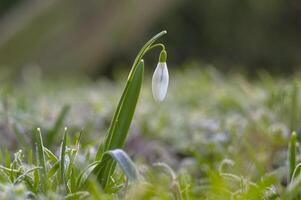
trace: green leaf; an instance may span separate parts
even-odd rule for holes
[[[66,184],[65,177],[65,159],[66,151],[67,135],[67,128],[65,128],[64,133],[63,139],[61,144],[60,157],[60,184]]]
[[[19,143],[22,148],[25,148],[31,145],[30,144],[28,141],[28,140],[22,132],[21,133],[20,127],[16,126],[18,125],[13,125],[14,132],[16,137],[17,142]]]
[[[44,152],[49,159],[50,160],[52,160],[50,161],[54,163],[58,162],[58,158],[47,148],[45,147],[43,148]]]
[[[296,165],[296,143],[297,137],[296,132],[292,132],[291,139],[290,137],[289,150],[289,181],[291,181],[293,176]]]
[[[165,163],[157,163],[153,165],[156,167],[158,167],[162,169],[170,176],[171,180],[170,188],[175,200],[183,200],[183,198],[180,186],[177,180],[177,178],[176,174],[172,168],[170,166]]]
[[[90,195],[88,192],[81,191],[74,193],[70,194],[65,197],[65,200],[80,200],[88,198]]]
[[[0,164],[2,164],[3,159],[2,150],[0,148]]]
[[[295,179],[289,184],[284,194],[283,195],[282,199],[285,200],[293,200],[298,199],[300,198],[296,198],[300,195],[301,179],[301,176],[299,176]]]
[[[141,61],[136,69],[129,78],[126,90],[125,90],[123,98],[121,100],[121,105],[117,111],[117,116],[113,122],[108,136],[106,140],[104,148],[104,152],[114,149],[122,148],[126,139],[127,133],[131,123],[134,113],[140,92],[143,77],[144,69],[144,63],[141,59]],[[113,172],[115,168],[115,164],[112,159],[107,159],[103,155],[102,162],[95,169],[94,171],[97,176],[98,180],[105,189],[107,185],[109,180],[109,179]]]
[[[33,163],[33,150],[31,149],[29,149],[27,155],[27,161],[29,165],[32,165]]]
[[[83,170],[82,171],[78,177],[77,179],[77,183],[76,185],[78,190],[80,190],[85,183],[86,183],[87,179],[92,172],[93,170],[101,161],[95,161],[90,164]]]
[[[39,127],[37,130],[37,136],[36,140],[37,144],[37,158],[38,164],[40,168],[39,170],[40,182],[42,186],[42,190],[45,191],[46,191],[47,185],[47,172],[45,159],[44,150],[43,150],[44,148],[41,131]]]
[[[35,172],[34,170],[33,183],[33,187],[35,188],[35,192],[38,192],[39,186],[40,174],[40,170],[36,170]],[[36,163],[35,163],[37,167],[38,165],[38,158],[37,154],[38,150],[37,149],[37,144],[36,147],[36,161],[35,159]]]
[[[51,130],[49,130],[46,136],[46,142],[47,146],[52,146],[53,143],[55,138],[57,138],[58,135],[60,131],[59,131],[62,126],[67,115],[70,109],[70,105],[65,105],[61,110],[58,117],[53,126]]]
[[[301,167],[301,163],[297,164],[295,168],[291,178],[291,182],[295,180],[294,179],[300,175]]]
[[[295,82],[292,87],[293,87],[290,96],[291,94],[291,110],[290,123],[290,127],[291,131],[296,131],[298,127],[299,119],[299,115],[298,117],[299,111],[299,104],[298,106],[299,100],[299,90],[297,82]]]
[[[60,162],[59,161],[55,163],[54,163],[50,169],[48,171],[48,175],[47,173],[48,177],[49,178],[50,178],[58,171],[60,166]]]
[[[0,165],[0,170],[1,170],[8,174],[12,173],[16,174],[22,172],[20,170],[8,168],[4,166]]]
[[[75,168],[72,168],[71,170],[69,182],[68,182],[69,184],[67,185],[70,185],[70,191],[71,193],[76,192],[76,173]]]
[[[27,175],[39,169],[39,167],[35,167],[35,168],[30,169],[25,172],[17,178],[14,182],[14,184],[15,184],[19,183],[27,177],[29,176]]]
[[[126,175],[128,180],[131,182],[135,181],[139,179],[139,175],[137,170],[134,164],[130,158],[127,154],[127,153],[120,149],[114,149],[116,150],[112,150],[105,153],[105,155],[109,155],[115,160]]]
[[[107,139],[106,140],[104,149],[105,151],[121,147],[124,145],[126,138],[134,113],[139,96],[143,79],[144,68],[144,64],[143,60],[141,60],[136,69],[129,78],[128,82],[128,86],[130,86],[125,90],[125,94],[123,99],[122,97],[121,105],[117,111],[117,115],[116,120],[113,121],[113,124],[111,134],[109,134]]]
[[[7,147],[5,149],[4,155],[5,153],[5,163],[6,167],[10,167],[11,159],[10,153]]]

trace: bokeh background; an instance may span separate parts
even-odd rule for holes
[[[167,48],[170,77],[169,91],[166,100],[161,103],[154,102],[151,91],[151,77],[158,60],[159,50],[155,49],[144,57],[146,71],[141,93],[126,143],[125,150],[138,166],[143,165],[149,166],[157,162],[165,162],[179,174],[183,191],[193,198],[186,199],[236,199],[232,194],[248,193],[253,194],[252,187],[242,184],[249,180],[262,186],[264,193],[267,186],[280,194],[287,188],[287,148],[291,132],[296,131],[300,142],[301,136],[301,0],[92,0],[0,0],[0,164],[2,155],[8,148],[12,153],[21,148],[26,152],[34,148],[37,127],[41,128],[45,145],[58,155],[64,127],[68,127],[68,140],[72,145],[82,129],[83,136],[80,141],[80,163],[87,164],[87,160],[94,161],[95,149],[103,142],[125,84],[132,63],[143,44],[160,31],[167,30],[168,34],[161,38]],[[223,170],[244,178],[235,183],[231,180],[226,183],[223,178],[217,178],[211,174]],[[164,185],[170,189],[159,173],[155,190],[160,195]],[[261,182],[265,176],[269,178],[273,173],[273,180]],[[213,190],[208,190],[208,186],[213,186]]]
[[[150,1],[130,0],[125,1],[115,0],[106,1],[102,0],[53,0],[49,1],[31,0],[0,0],[0,64],[1,78],[12,77],[16,79],[27,70],[52,76],[71,76],[83,74],[93,78],[97,78],[102,75],[112,77],[113,71],[121,69],[129,69],[132,61],[140,47],[153,35],[162,30],[167,30],[168,34],[164,39],[168,49],[170,67],[181,67],[188,62],[198,62],[203,67],[210,65],[225,71],[241,70],[253,74],[261,70],[284,74],[291,73],[300,68],[301,42],[301,1],[295,0],[212,0],[208,1],[190,0],[154,0]],[[155,64],[156,60],[149,58],[149,64]]]

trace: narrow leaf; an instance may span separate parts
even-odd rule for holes
[[[46,182],[47,175],[47,171],[45,162],[45,158],[44,151],[43,152],[44,147],[43,143],[42,136],[40,128],[38,128],[37,131],[37,136],[36,140],[37,144],[37,158],[38,164],[40,168],[39,170],[40,178],[40,182],[42,185],[43,191],[47,190],[46,189],[47,180]]]
[[[26,178],[27,177],[29,176],[27,175],[39,169],[39,167],[35,167],[35,168],[30,169],[25,172],[17,178],[14,182],[14,184],[16,184],[20,182]]]
[[[56,155],[55,155],[47,148],[45,147],[43,148],[44,152],[49,159],[50,160],[52,161],[50,162],[56,163],[58,161],[58,157],[57,159]]]
[[[282,200],[296,200],[300,198],[296,198],[300,195],[301,179],[301,176],[299,176],[295,179],[289,184],[284,194],[283,195]]]
[[[48,175],[47,173],[48,178],[52,177],[59,169],[60,167],[60,162],[59,161],[54,164],[52,166],[48,171]]]
[[[10,167],[11,160],[10,153],[7,147],[5,149],[4,155],[5,153],[5,161],[6,167]]]
[[[122,148],[125,142],[127,135],[134,113],[140,92],[143,78],[144,68],[144,63],[142,59],[136,69],[131,75],[128,80],[128,86],[124,92],[124,94],[121,100],[119,109],[117,111],[115,119],[112,123],[109,133],[106,139],[104,148],[104,152],[114,149]],[[94,172],[96,173],[98,180],[104,188],[106,188],[109,178],[112,174],[115,168],[114,162],[110,158],[105,162],[105,155],[102,159],[102,163],[97,167]],[[98,167],[104,165],[101,171]]]
[[[19,127],[16,125],[13,126],[13,127],[15,135],[17,140],[21,147],[22,146],[24,148],[28,147],[29,145],[30,147],[30,142],[29,144],[28,140],[24,134],[24,133],[21,132],[20,127]]]
[[[80,200],[88,198],[90,195],[88,192],[81,191],[79,192],[73,193],[66,196],[65,199],[66,200]]]
[[[64,133],[63,139],[61,144],[60,157],[60,182],[61,184],[65,184],[66,183],[65,180],[65,159],[66,151],[67,135],[67,128],[65,128]]]
[[[296,141],[297,137],[296,132],[292,132],[291,139],[290,137],[289,150],[289,157],[288,155],[289,159],[289,181],[291,181],[293,176],[296,165]]]
[[[48,131],[46,139],[47,145],[50,146],[53,144],[55,137],[56,139],[58,135],[60,131],[59,131],[63,124],[66,117],[67,116],[70,109],[70,105],[65,105],[61,110],[51,130],[49,131]]]
[[[138,180],[139,176],[138,177],[138,172],[134,164],[130,158],[124,151],[120,149],[115,149],[117,150],[112,150],[105,153],[109,155],[115,160],[126,175],[129,181],[134,181]]]
[[[298,117],[299,111],[299,104],[298,106],[299,100],[299,90],[297,82],[296,81],[293,85],[293,87],[291,93],[291,110],[290,123],[290,127],[291,131],[293,131],[297,130],[299,121],[299,115]]]
[[[78,190],[82,188],[82,187],[86,182],[88,176],[89,178],[90,173],[92,173],[93,169],[102,161],[94,161],[94,162],[88,165],[80,174],[77,179],[77,183],[76,185]]]

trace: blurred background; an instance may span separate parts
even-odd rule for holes
[[[168,49],[170,67],[179,67],[188,62],[196,62],[206,64],[201,66],[212,65],[222,70],[227,71],[239,70],[253,73],[259,70],[265,70],[275,73],[291,73],[300,68],[301,58],[301,1],[295,0],[212,0],[208,1],[190,0],[158,0],[146,1],[132,0],[122,1],[112,0],[108,1],[102,0],[53,0],[49,1],[29,0],[0,0],[0,70],[2,77],[11,77],[16,78],[25,71],[32,71],[57,77],[80,74],[84,74],[94,78],[104,75],[110,77],[115,69],[129,69],[136,54],[145,41],[161,30],[167,30],[168,34],[164,39]],[[157,59],[149,58],[149,64],[155,63]]]
[[[288,139],[291,131],[295,129],[301,142],[301,79],[301,0],[293,0],[117,0],[0,0],[0,150],[6,147],[10,149],[27,148],[33,146],[37,126],[41,128],[46,146],[53,150],[59,145],[63,131],[63,127],[67,126],[70,133],[70,138],[76,137],[79,130],[84,129],[81,144],[84,150],[95,154],[95,149],[104,138],[112,118],[125,83],[126,76],[137,53],[146,41],[162,30],[167,30],[168,34],[163,37],[162,42],[167,46],[170,81],[168,96],[163,103],[159,104],[153,100],[151,90],[151,76],[158,60],[159,50],[155,49],[152,53],[145,56],[146,70],[142,92],[127,142],[126,150],[136,161],[150,163],[164,161],[176,169],[186,169],[193,178],[204,177],[213,169],[217,169],[225,158],[233,159],[236,164],[233,169],[238,174],[257,181],[267,171],[282,167],[286,161]]]

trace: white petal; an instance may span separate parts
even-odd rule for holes
[[[152,84],[152,88],[153,96],[156,101],[163,101],[165,98],[167,93],[169,81],[169,76],[167,66],[168,65],[164,62],[159,62],[153,75]]]

